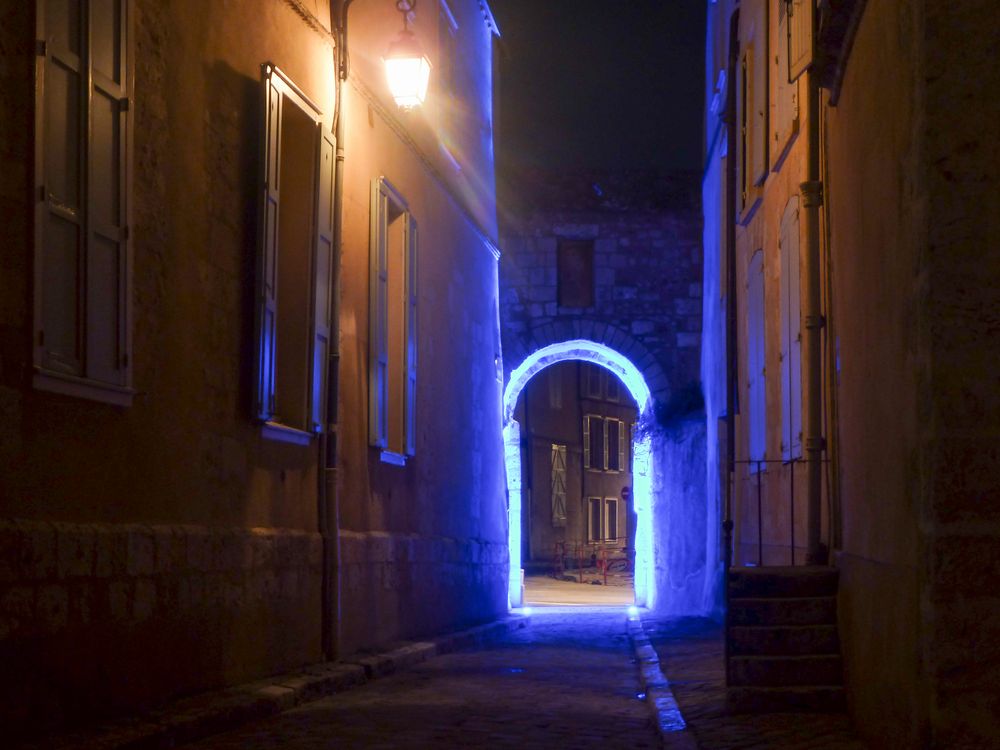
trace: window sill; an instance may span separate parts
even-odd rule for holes
[[[311,442],[314,436],[310,433],[275,422],[264,422],[261,428],[261,434],[265,439],[297,445],[304,446],[308,446]]]
[[[32,383],[33,387],[38,390],[124,407],[131,406],[135,392],[132,388],[105,383],[44,370],[36,370]]]
[[[382,450],[380,453],[380,462],[401,467],[405,467],[408,456],[388,450]]]

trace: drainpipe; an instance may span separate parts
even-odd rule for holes
[[[353,0],[330,0],[330,17],[336,39],[334,62],[337,75],[334,112],[335,162],[333,207],[334,223],[333,232],[331,350],[328,366],[326,429],[321,436],[320,445],[322,469],[319,484],[319,500],[318,517],[322,541],[322,600],[321,607],[322,629],[321,639],[324,659],[335,661],[341,654],[341,553],[339,539],[338,441],[339,352],[340,285],[343,238],[343,172],[344,162],[342,94],[347,75],[346,41],[347,37],[347,12]]]
[[[806,180],[800,184],[802,205],[805,212],[805,249],[802,257],[803,289],[802,295],[804,330],[802,358],[803,372],[803,434],[807,471],[807,565],[827,565],[826,551],[821,541],[821,509],[822,459],[825,443],[822,433],[821,410],[821,337],[825,322],[820,305],[820,233],[819,214],[823,201],[823,188],[820,176],[819,122],[820,104],[819,77],[814,65],[807,71],[807,123],[808,131]]]

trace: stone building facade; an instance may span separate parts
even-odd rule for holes
[[[389,95],[378,59],[403,23],[392,3],[357,3],[350,9],[350,68],[340,68],[339,3],[315,0],[40,2],[5,3],[0,11],[0,79],[9,102],[0,112],[0,416],[0,661],[11,678],[0,689],[0,721],[5,739],[139,710],[182,695],[240,683],[385,643],[487,621],[507,609],[506,525],[498,379],[497,246],[492,154],[492,80],[495,28],[485,0],[424,1],[409,24],[439,71],[453,65],[457,75],[434,80],[424,110],[400,112]],[[405,376],[406,397],[392,400],[386,379]]]
[[[732,489],[735,565],[805,563],[810,516],[819,534],[816,560],[839,569],[839,622],[848,706],[858,729],[877,747],[994,747],[998,743],[1000,605],[994,581],[1000,554],[998,515],[1000,405],[996,361],[1000,280],[995,241],[1000,153],[980,124],[997,120],[1000,80],[992,52],[999,42],[997,8],[975,0],[863,0],[817,4],[815,26],[804,21],[811,2],[742,1],[708,4],[706,120],[707,160],[703,186],[705,226],[705,323],[703,356],[711,502],[721,508]],[[819,457],[818,516],[808,508],[806,459],[811,450]],[[811,69],[789,84],[809,59],[807,34],[814,27],[817,55]],[[815,335],[818,369],[808,364],[807,342]],[[763,488],[763,523],[757,523],[757,483]],[[807,418],[811,400],[817,419]]]
[[[671,396],[698,380],[701,320],[701,247],[695,176],[682,174],[585,172],[555,173],[533,170],[506,175],[500,198],[504,255],[500,271],[502,336],[505,368],[509,371],[539,346],[559,340],[590,337],[620,350],[648,375],[647,382],[657,401],[668,402]],[[568,242],[583,242],[591,255],[593,296],[588,304],[560,305],[559,246]]]

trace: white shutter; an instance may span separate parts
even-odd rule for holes
[[[625,450],[626,442],[625,423],[618,419],[618,471],[624,471],[626,466],[625,461]]]
[[[370,368],[369,379],[369,441],[374,446],[384,448],[388,446],[388,279],[387,244],[385,231],[388,209],[386,196],[382,193],[379,180],[372,182],[370,214],[370,284],[369,333]]]
[[[406,391],[404,400],[405,420],[406,454],[412,456],[416,453],[417,357],[418,346],[417,327],[417,315],[418,289],[417,285],[418,233],[416,221],[408,215],[405,241],[405,290],[404,313],[406,317],[405,326],[405,367],[404,380]]]
[[[748,458],[752,460],[761,460],[765,458],[766,448],[765,333],[765,313],[763,259],[763,250],[757,250],[752,257],[748,270],[748,292],[747,296],[748,312],[747,358],[748,414]],[[757,467],[751,465],[751,470],[755,471]]]
[[[788,82],[794,82],[813,64],[815,56],[815,13],[814,0],[781,0],[787,3],[786,7],[788,11],[788,24],[786,41],[788,48]]]
[[[794,196],[788,201],[781,221],[779,247],[781,262],[781,301],[780,308],[782,384],[782,459],[787,460],[801,456],[801,355],[798,198]]]
[[[590,447],[590,416],[584,416],[583,421],[583,440],[584,462],[584,467],[588,468],[592,468],[592,459]]]
[[[274,68],[266,64],[263,68],[263,132],[261,162],[261,202],[259,212],[259,239],[258,243],[256,331],[257,336],[255,417],[266,422],[273,417],[275,406],[275,355],[277,323],[278,226],[280,191],[279,179],[281,111],[283,106],[283,90]]]
[[[321,125],[316,126],[321,131],[318,140],[318,173],[315,214],[316,225],[313,267],[314,281],[309,410],[311,431],[318,433],[323,431],[326,418],[326,388],[328,364],[330,357],[330,342],[332,307],[332,280],[333,227],[335,219],[333,211],[333,194],[335,171],[335,140],[333,134],[323,130]]]
[[[798,83],[788,81],[788,47],[787,43],[788,23],[787,6],[785,0],[778,0],[778,17],[777,48],[770,59],[773,60],[772,73],[775,86],[775,102],[774,115],[771,125],[771,165],[773,170],[777,171],[788,151],[799,128],[798,105]]]

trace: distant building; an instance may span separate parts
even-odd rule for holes
[[[552,365],[534,378],[522,392],[515,415],[522,428],[523,455],[521,463],[523,475],[522,558],[534,568],[563,556],[574,563],[581,554],[586,564],[603,549],[615,559],[630,558],[634,550],[635,526],[630,494],[632,479],[632,436],[637,427],[637,409],[628,392],[615,375],[590,363],[565,362]]]
[[[828,564],[840,573],[837,611],[848,707],[858,729],[874,747],[996,747],[1000,741],[1000,615],[995,573],[1000,559],[1000,460],[1000,388],[998,382],[1000,267],[996,250],[1000,153],[983,125],[1000,120],[1000,70],[995,62],[1000,20],[996,5],[972,0],[850,0],[842,2],[724,0],[707,4],[706,166],[704,175],[705,285],[703,372],[709,446],[709,507],[731,509],[733,566]]]
[[[239,0],[224,2],[95,1],[5,3],[0,13],[1,80],[8,103],[0,111],[0,216],[4,237],[0,254],[0,658],[9,679],[0,688],[0,721],[5,739],[146,708],[178,696],[241,683],[382,644],[488,621],[507,610],[507,534],[498,377],[497,250],[492,141],[495,25],[485,0],[424,0],[408,22],[435,69],[424,108],[402,113],[390,98],[380,59],[404,22],[391,1],[351,4],[347,57],[343,56],[335,18],[342,4],[303,0]]]

